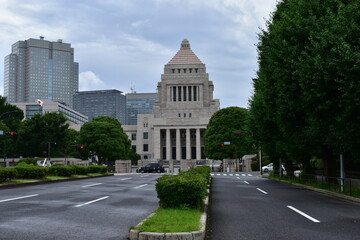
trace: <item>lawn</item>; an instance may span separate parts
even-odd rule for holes
[[[141,232],[156,232],[167,233],[184,232],[199,231],[201,227],[200,220],[202,213],[199,209],[181,208],[160,208],[156,210],[154,215],[144,221],[139,227],[134,227]]]

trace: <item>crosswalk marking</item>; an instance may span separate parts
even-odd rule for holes
[[[233,176],[238,177],[240,176],[240,174],[226,173],[216,173],[216,174],[214,173],[209,174],[212,176]],[[243,174],[242,173],[241,176],[245,177],[246,176],[252,177],[254,175],[250,174],[244,174],[243,172]]]

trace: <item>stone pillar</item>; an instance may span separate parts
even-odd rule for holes
[[[158,128],[154,128],[153,144],[154,148],[154,158],[159,160],[160,158],[161,160],[161,137],[160,132],[161,132],[160,130],[162,129]]]
[[[198,127],[196,130],[196,160],[200,160],[201,158],[201,139],[200,130]]]
[[[171,142],[170,133],[170,129],[166,129],[166,160],[170,160],[171,158]]]
[[[186,129],[186,159],[189,159],[187,160],[191,159],[191,142],[190,133],[190,129]]]
[[[180,129],[176,129],[176,160],[180,160],[181,158],[181,149],[180,134]]]

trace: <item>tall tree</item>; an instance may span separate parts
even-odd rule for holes
[[[21,124],[21,122],[24,116],[23,111],[19,108],[13,105],[6,103],[6,97],[0,96],[0,129],[4,132],[17,132]],[[0,146],[0,155],[13,156],[19,155],[15,152],[15,148],[14,148],[17,136],[10,136],[5,134],[0,137],[2,140]]]
[[[205,134],[205,154],[208,158],[222,160],[225,158],[240,158],[244,155],[255,151],[252,146],[251,135],[248,128],[248,110],[237,107],[229,107],[220,110],[213,114],[209,121]],[[230,142],[230,145],[221,145],[225,142]]]
[[[81,127],[80,134],[80,142],[86,147],[87,151],[90,151],[98,156],[100,161],[104,162],[123,159],[129,159],[131,152],[131,143],[121,126],[120,122],[116,119],[110,117],[104,116],[94,118],[91,122],[86,123]]]
[[[272,133],[264,128],[268,122],[273,123],[276,131],[275,139],[268,138],[273,143],[261,143],[270,146],[271,144],[280,146],[276,150],[278,156],[284,156],[291,161],[303,161],[312,155],[322,157],[327,175],[336,176],[335,161],[339,153],[345,153],[349,155],[358,154],[360,147],[359,137],[360,125],[360,103],[359,98],[360,90],[358,78],[359,74],[359,41],[360,23],[359,12],[360,2],[347,0],[310,1],[302,0],[284,0],[278,3],[276,10],[268,24],[268,29],[263,31],[259,36],[258,50],[259,54],[259,65],[258,78],[254,83],[255,93],[250,103],[251,109],[251,115],[254,121],[254,129],[268,137]],[[273,121],[269,121],[269,114],[262,119],[261,113],[273,113]],[[264,137],[258,135],[258,141],[264,141]]]
[[[66,132],[69,126],[67,122],[67,118],[61,113],[51,112],[43,115],[36,114],[31,118],[24,121],[21,127],[18,132],[18,136],[17,147],[18,151],[22,156],[27,157],[42,157],[42,156],[46,157],[48,154],[49,142],[51,145],[51,156],[59,155],[63,155],[59,152],[63,149],[64,143],[64,137],[66,136]]]

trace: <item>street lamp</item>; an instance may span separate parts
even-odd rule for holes
[[[56,142],[48,142],[48,161],[50,161],[50,155],[51,157],[50,153],[51,147],[51,143],[56,144]]]

